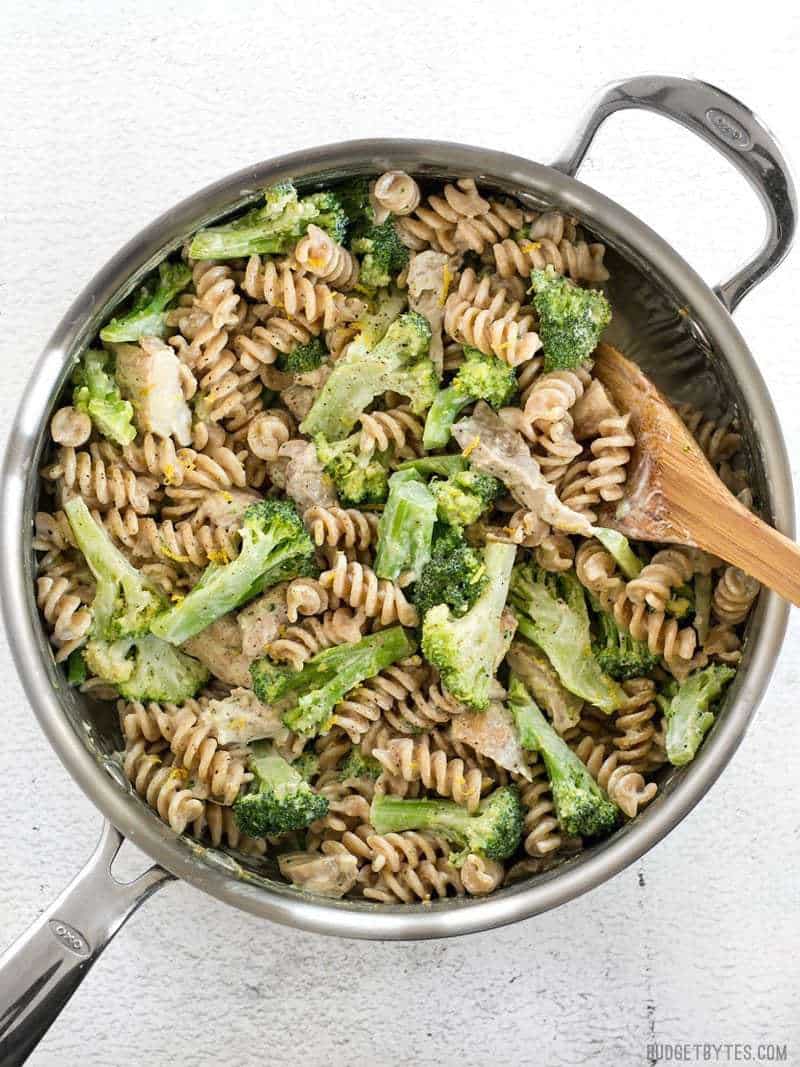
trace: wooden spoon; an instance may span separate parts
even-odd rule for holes
[[[627,479],[625,497],[599,520],[633,539],[683,544],[703,549],[738,567],[796,605],[800,606],[800,547],[754,515],[738,501],[718,477],[695,440],[673,408],[637,366],[608,344],[600,344],[596,350],[594,371],[622,411],[631,413],[631,429],[636,438]]]

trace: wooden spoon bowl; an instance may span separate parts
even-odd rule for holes
[[[638,367],[610,345],[600,344],[595,353],[594,371],[622,411],[631,413],[630,427],[636,438],[623,499],[601,516],[601,522],[636,540],[676,543],[703,549],[738,567],[796,605],[800,606],[800,548],[751,512],[725,487],[676,411]]]

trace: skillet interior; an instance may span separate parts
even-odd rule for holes
[[[582,867],[639,828],[666,803],[700,762],[709,762],[705,750],[693,766],[664,773],[658,797],[640,818],[622,828],[611,838],[527,882],[495,893],[491,900],[453,899],[432,904],[429,908],[378,905],[356,901],[334,902],[308,898],[302,916],[298,915],[301,894],[274,879],[275,864],[230,855],[202,846],[188,837],[179,843],[153,812],[131,790],[113,756],[122,744],[113,704],[88,701],[66,686],[55,664],[42,626],[35,624],[39,653],[72,730],[92,757],[127,795],[126,805],[132,821],[120,828],[151,853],[154,837],[171,846],[171,862],[159,857],[170,869],[210,891],[253,911],[320,931],[365,936],[404,937],[435,936],[491,926],[542,910],[575,895],[581,887],[564,895],[557,884],[567,871]],[[692,308],[656,274],[639,251],[622,247],[603,225],[594,225],[591,230],[610,247],[606,259],[611,275],[608,289],[615,315],[607,338],[638,360],[674,400],[689,400],[711,416],[735,409],[743,435],[751,481],[759,510],[768,521],[775,521],[775,497],[768,473],[769,460],[763,452],[740,382],[723,352],[710,341]],[[508,157],[489,154],[514,164],[501,168],[495,163],[492,173],[513,175],[502,179],[483,177],[470,162],[488,154],[462,148],[466,162],[446,168],[404,159],[401,151],[393,152],[391,162],[424,177],[473,174],[486,186],[513,193],[532,206],[553,206],[574,213],[577,201],[587,202],[595,193],[551,170]],[[205,213],[142,262],[139,269],[103,304],[97,305],[74,337],[69,356],[77,356],[98,328],[146,271],[199,225],[230,213],[230,209]],[[763,596],[750,621],[742,670],[706,743],[708,749],[731,704],[738,699],[769,599]],[[37,496],[36,471],[41,464],[42,437],[40,433],[34,462],[28,470],[23,519],[25,530],[30,531]],[[22,565],[29,593],[28,611],[38,620],[34,598],[34,562],[29,533]],[[377,916],[414,912],[419,919],[412,927],[386,927]],[[533,907],[520,905],[519,894],[536,885],[547,889]],[[373,166],[350,166],[347,173],[380,171],[389,159],[376,153]],[[377,922],[370,928],[345,920],[345,913],[370,913]],[[316,181],[323,185],[344,172],[343,167],[318,168]],[[533,194],[532,170],[552,178],[551,188]],[[578,189],[576,196],[562,198],[552,193],[560,181]],[[237,882],[223,894],[218,876],[222,871],[234,876]],[[778,456],[772,456],[777,484],[787,481]],[[628,863],[663,834],[663,830],[629,854]],[[460,922],[459,913],[483,909],[487,917],[472,916],[467,923]],[[235,183],[231,178],[214,189],[227,185],[226,202],[235,199]],[[235,884],[243,891],[247,883],[261,887],[258,893],[229,890]],[[266,182],[291,172],[288,160],[281,173],[269,172]],[[57,387],[51,394],[45,426],[60,391]],[[514,179],[513,170],[525,169],[525,183]],[[585,229],[591,228],[589,215],[578,211]],[[66,380],[70,367],[65,363],[59,381]],[[255,197],[250,193],[238,199],[238,206]],[[306,189],[316,183],[308,179],[297,183]],[[787,525],[787,508],[777,518]],[[582,888],[601,880],[593,875]],[[268,896],[274,903],[269,907],[262,904]],[[752,705],[759,693],[748,693]],[[424,923],[438,914],[441,921]],[[742,731],[752,710],[743,719]]]

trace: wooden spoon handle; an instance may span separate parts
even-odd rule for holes
[[[800,547],[749,511],[735,499],[731,499],[727,507],[719,510],[710,507],[700,532],[695,525],[700,547],[735,565],[795,605],[800,607]]]

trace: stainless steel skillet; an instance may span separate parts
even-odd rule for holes
[[[224,179],[189,198],[147,227],[98,273],[63,318],[36,367],[10,435],[3,474],[0,567],[3,612],[13,654],[29,700],[49,740],[69,771],[107,819],[100,845],[76,880],[0,960],[0,1063],[20,1063],[35,1046],[107,943],[134,910],[162,884],[174,876],[253,914],[315,932],[372,939],[417,939],[468,933],[523,919],[568,901],[614,875],[665,836],[703,796],[732,757],[764,691],[784,636],[788,609],[772,595],[763,595],[751,620],[743,665],[726,705],[694,764],[665,775],[659,796],[644,814],[609,839],[558,867],[484,899],[452,899],[425,906],[381,906],[355,901],[329,901],[305,895],[271,877],[273,872],[175,835],[131,792],[112,756],[120,741],[112,712],[68,689],[55,665],[35,605],[32,521],[37,495],[37,478],[48,420],[74,359],[114,308],[150,268],[194,230],[255,198],[263,186],[287,177],[307,185],[397,167],[424,177],[474,176],[480,183],[506,191],[535,206],[552,205],[578,216],[586,227],[609,246],[610,287],[615,313],[612,340],[641,363],[675,398],[692,400],[712,414],[735,407],[740,417],[757,499],[765,517],[790,537],[793,533],[793,498],[787,456],[775,412],[755,362],[730,315],[744,295],[783,259],[795,235],[796,197],[787,165],[770,131],[741,103],[706,83],[663,77],[639,77],[610,86],[595,101],[563,155],[550,167],[485,149],[445,143],[404,140],[359,141],[323,147],[262,163]],[[764,203],[768,225],[763,247],[729,280],[712,290],[663,239],[627,211],[574,177],[598,127],[613,111],[640,107],[672,118],[708,141],[745,175]],[[122,885],[111,875],[111,865],[124,836],[154,859],[154,866],[134,882]]]

